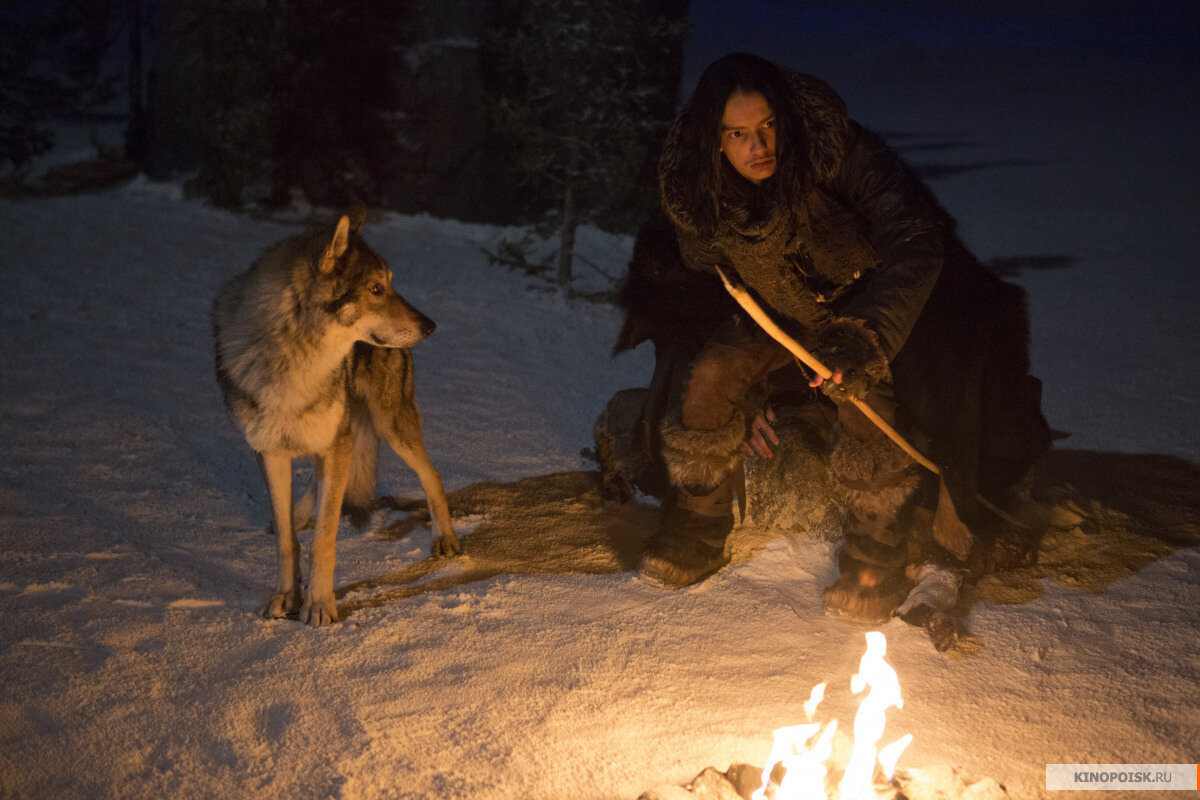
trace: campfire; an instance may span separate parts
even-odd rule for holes
[[[894,669],[885,661],[886,639],[881,632],[866,633],[867,649],[861,660],[858,673],[851,678],[850,688],[855,695],[867,691],[854,718],[853,738],[848,759],[836,772],[830,769],[839,722],[835,718],[823,724],[814,721],[817,709],[824,696],[826,684],[816,684],[803,707],[809,722],[776,730],[771,751],[761,777],[761,787],[751,796],[755,800],[826,800],[874,800],[878,797],[875,787],[876,762],[882,769],[883,777],[890,784],[898,758],[913,738],[910,733],[877,751],[877,746],[884,733],[887,710],[892,707],[900,708],[903,704],[898,677]],[[828,786],[837,771],[841,772],[835,790]],[[782,766],[783,774],[777,783],[773,778],[776,768]]]
[[[923,797],[1007,798],[1004,788],[990,779],[971,781],[946,767],[896,773],[896,763],[914,736],[908,733],[882,747],[888,709],[904,706],[897,673],[885,660],[887,644],[883,634],[877,631],[866,633],[866,648],[857,673],[850,678],[850,690],[857,695],[865,692],[854,717],[851,735],[839,731],[838,720],[817,721],[818,710],[828,685],[816,684],[803,706],[807,722],[775,730],[766,766],[761,769],[737,763],[724,772],[709,767],[685,787],[663,786],[642,794],[640,800],[899,800],[918,800]]]
[[[826,688],[826,683],[815,685],[804,708],[808,723],[778,729],[774,733],[773,746],[760,778],[761,785],[752,795],[753,800],[864,800],[875,800],[878,796],[875,777],[877,761],[887,783],[891,782],[899,756],[912,739],[911,733],[880,749],[876,749],[884,733],[887,710],[892,707],[900,708],[903,704],[898,677],[894,669],[885,661],[886,639],[881,632],[866,633],[867,649],[861,660],[858,673],[851,678],[850,687],[854,694],[867,693],[860,704],[853,723],[853,737],[847,761],[837,766],[834,756],[838,722],[835,718],[823,724],[814,720]],[[780,766],[783,773],[776,778],[776,771]]]

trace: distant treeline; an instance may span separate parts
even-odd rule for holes
[[[558,282],[569,292],[575,229],[586,221],[612,231],[633,232],[655,204],[657,154],[677,107],[688,0],[13,0],[0,5],[0,195],[93,186],[141,171],[158,180],[184,180],[189,191],[222,208],[281,208],[298,202],[342,208],[361,201],[369,206],[494,223],[536,223],[540,234],[559,237]],[[123,151],[97,144],[97,158],[68,175],[34,174],[38,156],[52,148],[56,119],[111,119],[127,115]]]
[[[152,178],[190,177],[192,190],[220,206],[284,205],[300,197],[311,203],[338,206],[361,200],[372,206],[491,222],[546,221],[556,230],[588,220],[616,230],[630,230],[654,201],[654,165],[663,135],[676,109],[686,23],[686,0],[201,0],[163,0],[156,23],[157,50],[149,71],[146,144],[140,160]]]

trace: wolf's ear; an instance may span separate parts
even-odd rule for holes
[[[319,268],[321,274],[330,274],[336,266],[339,259],[344,255],[348,248],[350,231],[350,219],[344,214],[339,221],[330,244],[324,250]]]
[[[349,212],[350,224],[350,233],[356,233],[360,232],[366,220],[367,212],[366,206],[361,202],[356,202]]]

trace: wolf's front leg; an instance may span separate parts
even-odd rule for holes
[[[432,555],[439,558],[461,554],[462,549],[452,525],[448,509],[448,504],[440,474],[430,466],[428,476],[421,476],[422,487],[426,494],[427,504],[431,517],[434,522],[434,536],[431,548]]]
[[[268,488],[272,509],[272,527],[276,535],[278,562],[278,574],[276,586],[263,608],[263,616],[270,618],[280,618],[297,612],[300,607],[301,580],[299,562],[299,546],[292,522],[292,458],[288,455],[258,454],[258,462]]]
[[[431,547],[431,555],[437,558],[460,554],[462,550],[452,525],[445,493],[440,474],[433,466],[418,430],[416,437],[411,437],[410,441],[404,441],[392,436],[389,441],[400,457],[416,472],[426,496],[427,504],[434,529],[434,535]]]
[[[322,460],[320,502],[312,551],[310,582],[306,599],[300,614],[301,621],[318,628],[338,621],[336,601],[333,589],[333,576],[336,560],[335,547],[342,506],[349,476],[352,439],[348,433],[338,436]]]

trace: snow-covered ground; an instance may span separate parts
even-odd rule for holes
[[[630,798],[662,781],[684,781],[708,765],[765,761],[773,728],[798,722],[811,684],[835,680],[826,703],[844,721],[853,705],[844,684],[862,654],[862,632],[820,614],[820,592],[834,573],[829,543],[778,538],[759,555],[690,590],[665,594],[631,574],[505,574],[471,581],[471,518],[460,520],[467,556],[431,572],[432,589],[356,610],[345,623],[320,631],[257,616],[274,567],[265,491],[249,451],[228,422],[212,375],[208,306],[218,286],[292,226],[208,209],[165,187],[142,183],[102,194],[0,203],[4,291],[0,292],[0,680],[0,797],[511,798]],[[731,25],[720,50],[751,49],[827,78],[861,121],[882,130],[925,174],[984,259],[1045,256],[1062,267],[1016,274],[1031,296],[1035,372],[1046,380],[1046,415],[1075,448],[1200,458],[1200,321],[1195,313],[1200,255],[1200,73],[1193,62],[1091,49],[1033,51],[797,35],[786,52]],[[1194,763],[1200,735],[1200,547],[1178,549],[1096,595],[1047,581],[1043,597],[1020,605],[976,604],[967,622],[984,647],[959,661],[938,655],[920,630],[888,624],[889,656],[905,688],[905,707],[889,715],[889,732],[916,734],[900,765],[948,764],[1002,781],[1015,797],[1042,796],[1045,763]],[[527,277],[488,266],[481,251],[512,231],[420,217],[388,217],[367,227],[367,240],[391,262],[399,291],[439,325],[414,352],[427,443],[449,488],[582,468],[594,416],[614,390],[645,382],[650,353],[607,358],[620,319],[610,306],[564,301]],[[427,528],[395,541],[342,528],[336,584],[383,578],[420,562],[428,551]],[[630,242],[588,232],[583,253],[609,272],[622,270]],[[417,494],[416,478],[389,456],[382,485],[390,494]],[[692,51],[692,65],[721,54]]]

